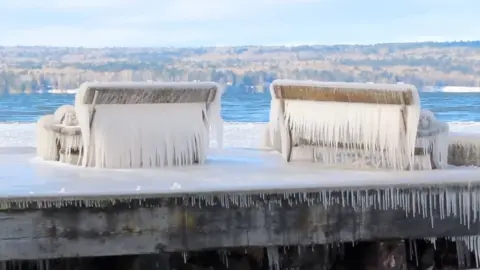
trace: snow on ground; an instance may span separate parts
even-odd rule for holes
[[[256,148],[260,146],[264,135],[265,123],[226,123],[224,130],[224,141],[226,147],[245,148]],[[35,146],[35,124],[10,124],[0,123],[0,147]],[[480,122],[450,122],[450,127],[451,131],[457,132],[476,133],[480,133]]]

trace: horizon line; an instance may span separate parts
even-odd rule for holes
[[[160,49],[164,48],[175,49],[200,49],[223,48],[241,48],[268,47],[272,48],[285,47],[291,48],[306,47],[329,47],[342,46],[347,47],[352,46],[376,46],[385,45],[408,44],[428,44],[435,43],[433,44],[460,43],[467,43],[480,42],[480,40],[462,40],[440,41],[431,40],[433,41],[413,41],[391,42],[369,43],[354,43],[346,44],[348,43],[330,44],[302,43],[284,44],[247,45],[227,45],[191,46],[173,46],[169,45],[157,46],[109,46],[99,47],[77,46],[67,46],[45,45],[23,45],[5,46],[0,44],[0,49],[3,48],[59,48],[92,49]]]

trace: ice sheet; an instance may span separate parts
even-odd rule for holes
[[[460,185],[465,186],[480,183],[480,168],[460,168],[432,171],[409,171],[394,173],[387,171],[365,171],[329,169],[317,164],[302,162],[286,163],[278,153],[264,150],[238,149],[213,150],[208,156],[206,165],[195,165],[181,168],[157,169],[101,170],[43,161],[36,158],[34,148],[24,147],[0,148],[0,181],[5,184],[0,190],[0,198],[15,197],[77,197],[121,195],[130,196],[187,194],[191,193],[248,192],[258,193],[275,191],[280,192],[292,192],[301,190],[330,189],[339,190],[359,188],[403,187],[408,186],[433,186]]]

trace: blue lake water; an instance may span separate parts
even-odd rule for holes
[[[74,95],[70,94],[47,94],[36,94],[0,95],[0,122],[31,123],[36,121],[39,116],[53,113],[58,106],[65,104],[73,104],[74,100]],[[480,122],[480,93],[445,93],[438,92],[434,93],[421,93],[421,97],[422,107],[434,111],[439,119],[450,122]],[[268,92],[264,93],[253,93],[248,91],[236,89],[228,89],[224,95],[222,101],[222,114],[225,120],[229,122],[267,122],[270,103],[270,96]]]

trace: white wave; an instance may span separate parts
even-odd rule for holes
[[[224,132],[224,143],[225,147],[250,148],[256,148],[261,146],[262,141],[266,124],[264,123],[236,123],[231,122],[225,123]],[[0,147],[16,147],[35,146],[35,124],[12,124],[0,123]],[[451,131],[457,132],[476,133],[480,133],[480,122],[451,122],[449,123]]]
[[[471,87],[453,86],[447,86],[441,88],[440,92],[453,93],[476,93],[480,92],[480,87]]]
[[[69,89],[65,90],[55,89],[51,89],[53,90],[48,90],[47,93],[56,94],[76,94],[78,90],[79,89]]]
[[[447,86],[445,87],[427,87],[423,89],[422,88],[423,92],[434,92],[453,93],[479,93],[480,91],[480,87],[474,87],[454,86]]]

